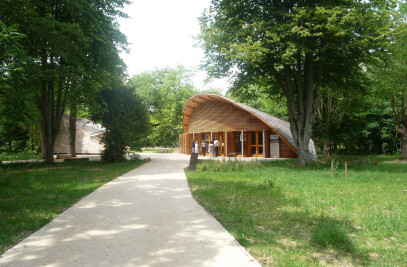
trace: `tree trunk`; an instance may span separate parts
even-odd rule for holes
[[[297,148],[299,164],[302,166],[304,166],[308,164],[310,160],[309,153],[309,138],[308,140],[301,138],[299,138],[298,141],[298,148]]]
[[[318,62],[316,70],[316,78],[314,81],[314,59],[312,53],[306,53],[303,64],[299,62],[299,66],[304,65],[303,70],[294,68],[289,65],[284,65],[284,76],[281,81],[282,87],[287,100],[287,105],[289,113],[290,127],[294,142],[296,142],[299,164],[303,166],[307,165],[311,161],[316,161],[317,159],[315,151],[310,151],[309,147],[312,134],[312,127],[315,121],[316,112],[318,107],[319,95],[320,87],[322,79],[322,63]],[[299,56],[297,60],[302,60]],[[293,84],[296,86],[295,91]],[[296,72],[296,76],[292,74]],[[320,58],[323,57],[321,53]]]
[[[330,158],[330,140],[329,138],[325,138],[323,142],[323,157],[326,159]]]
[[[404,129],[402,132],[402,153],[404,158],[407,158],[407,129]]]
[[[72,157],[76,157],[76,146],[75,148],[76,140],[76,130],[77,112],[77,106],[75,105],[72,106],[71,111],[69,118],[69,153],[70,153]]]
[[[54,71],[54,63],[51,56],[50,64],[48,61],[48,55],[43,51],[42,62],[42,69],[45,74],[49,70],[49,76],[43,78],[41,86],[41,94],[38,103],[38,107],[41,113],[40,130],[42,151],[47,165],[53,165],[54,161],[53,157],[56,138],[60,128],[61,119],[65,109],[66,103],[66,98],[68,90],[68,86],[64,87],[65,77],[62,71],[59,76]],[[58,80],[57,89],[57,93],[55,96],[55,81]]]
[[[39,151],[40,151],[42,155],[42,159],[46,159],[46,151],[45,146],[46,148],[45,143],[46,143],[45,140],[45,131],[42,127],[42,121],[41,121],[39,126],[40,132],[40,146]]]

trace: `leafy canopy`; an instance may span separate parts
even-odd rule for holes
[[[182,117],[184,106],[187,100],[197,92],[194,88],[191,81],[191,72],[180,66],[176,68],[166,68],[140,74],[133,77],[129,83],[130,88],[143,99],[143,101],[148,108],[150,119],[151,130],[145,141],[145,146],[176,146],[178,142],[179,136],[182,132]]]

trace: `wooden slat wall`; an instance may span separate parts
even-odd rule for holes
[[[192,145],[193,135],[191,134],[187,134],[187,139],[186,137],[187,143],[187,150],[185,154],[190,155],[192,152]]]
[[[184,147],[184,139],[183,135],[184,136],[183,134],[179,134],[179,147],[180,153],[185,154]]]
[[[235,149],[233,136],[233,132],[228,132],[227,135],[227,153],[229,154],[235,152]]]
[[[280,147],[280,157],[283,158],[296,158],[297,156],[297,154],[283,141],[280,137],[280,143],[279,141]]]
[[[189,133],[196,132],[215,132],[226,131],[257,130],[266,129],[267,127],[263,122],[252,116],[247,112],[239,108],[234,107],[232,104],[216,101],[209,101],[211,102],[204,103],[196,107],[193,112],[189,121],[188,130]]]
[[[244,135],[246,135],[246,141],[244,141],[243,145],[244,157],[249,157],[251,155],[251,151],[249,150],[251,150],[249,134],[251,133],[244,131]]]
[[[265,157],[268,158],[270,157],[270,140],[269,136],[274,132],[271,130],[266,130],[265,133],[265,142],[264,146],[265,152]],[[281,143],[281,140],[280,141]]]
[[[199,155],[203,155],[202,150],[203,134],[201,133],[197,134],[195,134],[195,141],[198,141],[198,153]]]
[[[193,134],[195,131],[195,141],[199,141],[199,154],[202,155],[202,149],[201,145],[203,140],[203,133],[218,132],[228,131],[228,138],[227,142],[228,146],[227,152],[230,153],[235,152],[235,139],[233,131],[239,131],[243,130],[247,137],[247,139],[244,143],[244,155],[247,156],[250,151],[249,140],[247,131],[257,131],[265,129],[265,149],[266,157],[270,157],[270,148],[269,135],[274,134],[273,130],[268,127],[262,122],[245,111],[239,108],[235,107],[231,104],[220,101],[210,101],[201,104],[193,103],[187,109],[193,110],[187,127],[188,133],[185,134],[187,142],[186,150],[185,152],[184,136],[180,134],[180,141],[182,153],[190,155],[192,151],[192,144]],[[296,158],[297,154],[280,138],[280,157],[285,158]]]

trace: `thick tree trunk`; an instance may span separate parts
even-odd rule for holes
[[[299,138],[298,141],[298,148],[297,148],[299,164],[303,166],[307,165],[311,160],[310,158],[309,143],[310,139],[306,140],[306,138]]]
[[[53,157],[52,130],[52,125],[51,123],[52,119],[50,103],[52,103],[51,100],[54,96],[53,92],[50,92],[49,89],[51,88],[52,82],[44,78],[41,85],[41,94],[39,102],[39,109],[41,113],[40,130],[41,142],[43,157],[47,165],[53,165],[54,162]],[[42,60],[42,67],[44,73],[46,70],[47,62],[47,58],[44,53]]]
[[[49,77],[43,78],[41,88],[41,95],[38,104],[41,115],[40,130],[42,151],[47,165],[53,165],[54,161],[53,157],[56,138],[60,128],[61,119],[65,109],[66,103],[66,97],[68,90],[67,86],[64,87],[65,77],[63,72],[59,73],[61,75],[52,72],[54,66],[52,56],[49,64],[45,51],[42,58],[42,69],[45,74],[48,70],[50,74]],[[58,80],[57,90],[57,94],[55,97],[55,81]],[[60,66],[62,70],[64,66]]]
[[[76,157],[76,146],[75,148],[76,140],[76,130],[77,112],[77,106],[75,105],[72,106],[71,111],[69,118],[69,153],[70,153],[72,157]]]
[[[404,129],[402,132],[402,149],[403,157],[406,158],[407,158],[407,129]]]
[[[294,142],[296,142],[299,164],[303,166],[307,165],[311,161],[316,161],[317,159],[316,155],[311,154],[309,147],[312,134],[312,127],[315,121],[315,118],[318,105],[320,87],[322,79],[322,63],[319,62],[315,72],[314,65],[314,56],[310,53],[306,53],[303,63],[300,55],[297,57],[297,69],[288,65],[284,65],[284,76],[281,81],[284,93],[287,99],[287,105],[289,113],[290,127]],[[314,71],[316,74],[316,78],[314,81]],[[294,91],[293,85],[297,86]],[[302,70],[298,68],[303,66]],[[318,57],[322,58],[322,54]]]

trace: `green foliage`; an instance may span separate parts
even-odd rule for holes
[[[235,90],[243,90],[253,84],[257,84],[271,94],[280,94],[286,97],[292,135],[297,147],[299,162],[304,165],[311,159],[308,150],[321,88],[327,87],[344,88],[358,79],[363,71],[362,63],[367,62],[387,39],[389,14],[388,10],[390,5],[381,1],[253,1],[240,1],[214,0],[210,9],[206,11],[200,19],[201,26],[200,43],[205,51],[206,61],[203,67],[214,77],[233,75]]]
[[[131,89],[134,93],[139,95],[149,110],[151,130],[145,141],[144,146],[170,146],[174,147],[178,145],[179,134],[183,131],[182,121],[182,117],[184,106],[187,100],[197,92],[190,81],[191,72],[180,66],[174,69],[166,68],[136,75],[130,80],[129,85]]]
[[[29,71],[24,71],[25,79],[25,90],[30,94],[21,94],[18,100],[22,101],[22,96],[29,97],[31,102],[36,104],[40,116],[35,117],[35,123],[40,122],[39,127],[42,147],[42,151],[49,164],[53,163],[53,148],[63,114],[68,104],[72,107],[82,104],[95,109],[100,107],[95,100],[98,92],[109,88],[113,81],[124,78],[124,65],[119,56],[119,52],[126,49],[127,40],[125,36],[121,33],[115,20],[117,16],[126,17],[120,9],[129,1],[120,0],[96,1],[98,0],[81,1],[71,0],[62,2],[38,1],[17,1],[5,0],[0,2],[0,15],[6,25],[18,25],[18,30],[26,37],[19,42],[25,55],[32,59]],[[16,84],[16,78],[12,80]]]
[[[39,116],[33,103],[33,95],[28,89],[29,84],[27,78],[30,74],[33,62],[31,58],[27,57],[24,49],[21,44],[26,36],[18,32],[18,29],[14,26],[8,27],[0,21],[0,146],[2,151],[15,151],[16,143],[20,144],[19,149],[25,149],[25,144],[30,138],[29,133],[33,126],[33,122]]]
[[[114,89],[102,92],[102,98],[106,106],[107,111],[100,114],[94,115],[94,119],[101,122],[106,129],[105,135],[103,141],[105,145],[105,149],[102,156],[102,159],[107,162],[124,161],[125,147],[129,146],[133,149],[140,149],[141,147],[140,139],[144,136],[148,129],[148,119],[147,108],[142,102],[139,96],[133,93],[128,88],[121,86]]]
[[[393,23],[392,28],[393,32],[390,42],[382,56],[376,61],[370,65],[369,72],[375,94],[376,101],[384,104],[386,108],[391,109],[393,114],[394,128],[402,137],[402,149],[404,157],[407,158],[407,76],[406,78],[407,66],[406,60],[407,54],[407,27],[406,23],[407,15],[407,3],[404,1],[399,1],[399,9],[392,15]]]
[[[397,152],[398,140],[395,134],[395,130],[393,113],[389,105],[381,99],[373,95],[372,92],[360,94],[356,92],[350,96],[345,91],[337,90],[339,91],[327,93],[323,92],[321,97],[326,101],[320,105],[326,105],[318,110],[317,120],[313,128],[313,138],[317,145],[323,150],[323,141],[329,140],[332,150],[343,150],[347,152],[384,153],[393,153]]]
[[[285,99],[278,95],[273,95],[268,92],[262,87],[259,85],[251,84],[247,87],[238,89],[234,88],[230,89],[226,96],[238,102],[243,103],[251,107],[255,108],[264,112],[280,119],[288,121],[289,120],[287,108],[285,101]]]

